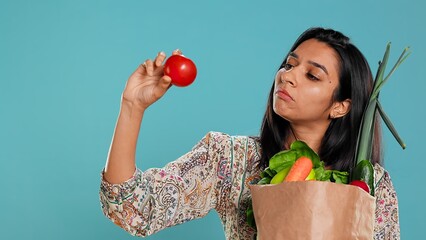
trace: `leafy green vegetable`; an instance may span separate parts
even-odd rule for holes
[[[377,110],[394,136],[398,141],[403,149],[405,147],[405,143],[401,139],[395,129],[391,123],[390,119],[385,115],[383,110],[381,106],[378,101],[380,90],[400,64],[410,55],[409,48],[405,48],[397,61],[394,66],[385,78],[384,74],[389,57],[391,44],[388,42],[386,49],[383,59],[379,64],[379,67],[375,78],[373,90],[370,96],[368,105],[364,112],[361,124],[360,133],[359,131],[357,142],[355,162],[352,166],[356,166],[360,162],[364,160],[371,160],[372,148],[373,144],[374,126],[375,117]]]
[[[348,172],[344,172],[335,170],[331,170],[332,172],[332,177],[335,183],[348,184],[349,182],[349,174]]]
[[[260,185],[269,184],[271,180],[271,177],[267,176],[263,178],[256,184]]]
[[[297,154],[295,150],[289,149],[290,150],[286,150],[279,152],[272,157],[269,161],[269,169],[273,170],[276,172],[278,172],[285,168],[286,168],[292,165],[296,160]]]
[[[252,202],[250,198],[248,204],[248,209],[246,211],[246,218],[248,225],[256,230],[257,228],[256,229],[256,224],[254,215]]]
[[[248,208],[246,212],[247,220],[248,225],[255,228],[256,226],[254,215],[253,209],[252,208]]]
[[[267,167],[264,171],[265,175],[265,177],[267,176],[271,177],[271,178],[275,176],[277,172],[268,167],[268,169]]]
[[[331,175],[331,171],[329,170],[325,170],[323,161],[322,163],[321,161],[321,166],[317,168],[314,169],[315,171],[316,180],[321,181],[330,181]]]
[[[361,180],[367,183],[370,188],[370,194],[374,197],[374,170],[371,162],[372,158],[372,151],[375,128],[376,113],[378,112],[388,128],[404,150],[406,147],[389,118],[385,113],[379,101],[380,90],[400,64],[405,61],[410,54],[409,48],[405,48],[396,63],[385,78],[384,75],[386,67],[389,57],[391,44],[388,43],[382,60],[379,64],[378,70],[376,75],[372,92],[370,96],[368,104],[364,112],[359,133],[358,135],[355,156],[352,166],[351,180]]]
[[[305,142],[301,141],[295,141],[290,145],[290,149],[279,152],[272,157],[269,161],[269,166],[261,174],[262,180],[257,184],[269,184],[271,179],[279,172],[281,172],[285,169],[290,168],[298,158],[304,156],[312,160],[313,166],[315,173],[315,179],[319,181],[328,181],[340,183],[348,183],[349,174],[346,172],[342,172],[335,170],[326,170],[324,166],[324,162],[321,161],[317,153],[310,148]]]
[[[301,141],[295,141],[291,144],[290,149],[279,152],[272,157],[269,161],[269,168],[275,172],[279,172],[284,169],[294,164],[297,159],[303,156],[307,157],[313,161],[314,168],[321,167],[321,162],[319,157],[305,142]]]

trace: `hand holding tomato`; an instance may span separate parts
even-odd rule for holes
[[[160,98],[164,95],[166,91],[170,88],[171,84],[171,79],[169,76],[165,76],[163,70],[163,63],[166,58],[166,54],[164,52],[160,52],[154,60],[148,59],[136,69],[134,73],[130,76],[128,80],[124,91],[122,97],[123,102],[129,103],[133,106],[142,111],[143,111]],[[173,55],[179,55],[182,53],[178,50],[173,51]]]
[[[181,50],[175,50],[163,66],[166,56],[164,52],[159,53],[154,60],[149,59],[139,66],[136,70],[130,77],[123,93],[123,101],[130,103],[142,111],[144,110],[164,95],[166,91],[170,88],[171,84],[182,87],[190,85],[195,79],[197,71],[194,63],[190,59],[183,56]]]

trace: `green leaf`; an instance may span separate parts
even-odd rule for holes
[[[388,43],[383,59],[379,64],[379,67],[376,76],[373,89],[367,106],[364,112],[357,140],[356,150],[354,162],[352,167],[354,167],[363,160],[367,159],[371,160],[375,122],[376,110],[381,111],[380,115],[385,117],[383,118],[385,122],[398,141],[399,136],[397,133],[395,136],[396,131],[391,123],[389,126],[390,121],[384,113],[378,106],[378,98],[381,89],[384,84],[401,63],[408,57],[409,53],[406,54],[409,48],[405,48],[403,52],[390,72],[384,80],[383,78],[384,74],[388,60],[390,52],[390,43]],[[402,146],[405,147],[405,144],[402,143]]]
[[[331,171],[324,168],[324,164],[325,163],[321,162],[321,166],[314,168],[315,173],[315,177],[317,181],[326,181],[330,179],[331,175]]]
[[[329,181],[339,183],[347,184],[349,181],[349,173],[344,171],[332,170],[327,170],[322,166],[314,169],[315,173],[316,180],[319,181]]]
[[[332,176],[335,183],[348,184],[349,182],[349,174],[350,173],[341,171],[333,170],[332,171]]]
[[[272,157],[269,161],[269,167],[270,169],[276,171],[274,172],[278,172],[287,167],[292,165],[296,160],[297,155],[295,151],[290,149],[291,150],[287,150],[279,152]]]
[[[255,221],[253,209],[251,201],[250,201],[249,205],[246,211],[247,224],[251,227],[255,229],[256,229],[256,223]]]
[[[390,53],[391,43],[389,42],[386,47],[385,53],[381,62],[379,62],[379,66],[378,71],[375,78],[374,85],[371,97],[370,96],[370,100],[375,99],[377,94],[378,94],[378,90],[377,92],[376,90],[381,83],[383,79],[383,77],[386,67],[389,57]]]
[[[263,178],[264,177],[270,177],[272,178],[277,172],[268,167],[261,173],[261,177]]]
[[[263,171],[260,173],[260,177],[263,178],[267,176],[270,176],[264,171]]]
[[[374,101],[369,103],[367,108],[364,113],[357,142],[356,153],[356,163],[364,159],[371,159],[372,148],[372,144],[374,132],[374,122],[376,111],[376,106],[377,102]]]
[[[380,82],[379,86],[377,87],[376,92],[379,92],[382,87],[387,81],[394,72],[399,66],[399,65],[403,63],[411,53],[412,52],[408,52],[409,48],[405,48],[395,64],[391,70],[388,74],[384,79],[384,80]]]
[[[263,178],[256,184],[260,185],[269,184],[271,180],[271,177],[267,176]]]
[[[379,101],[377,101],[377,106],[379,113],[386,125],[402,148],[405,149],[406,147],[405,143],[403,141],[399,135],[396,129],[393,125],[391,121],[384,111]]]

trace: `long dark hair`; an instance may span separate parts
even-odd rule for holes
[[[340,118],[336,118],[332,120],[322,140],[318,154],[321,160],[334,169],[349,171],[352,165],[356,149],[357,138],[363,113],[367,104],[373,84],[373,77],[368,62],[360,51],[351,43],[349,38],[340,32],[331,29],[317,28],[310,28],[300,35],[285,57],[279,69],[283,68],[289,53],[294,51],[301,43],[309,39],[315,39],[326,44],[335,50],[340,58],[339,75],[339,84],[333,95],[333,101],[342,101],[346,99],[351,99],[351,108],[348,114]],[[284,150],[284,144],[291,132],[290,123],[275,113],[273,109],[274,85],[273,82],[270,92],[260,132],[260,140],[262,148],[262,154],[260,162],[262,167],[266,167],[270,158],[279,151]],[[372,162],[377,163],[381,163],[381,131],[378,118],[376,118]]]

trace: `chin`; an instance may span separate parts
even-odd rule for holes
[[[278,109],[274,107],[273,109],[275,114],[284,119],[290,122],[291,122],[291,118],[292,117],[288,116],[288,114],[284,113],[287,111],[280,111],[279,109],[277,110]]]

